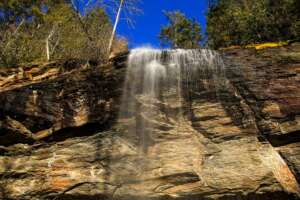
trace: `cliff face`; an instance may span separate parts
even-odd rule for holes
[[[190,90],[185,90],[184,106],[179,108],[177,100],[171,93],[165,96],[172,104],[158,102],[154,108],[161,111],[153,121],[153,134],[149,136],[149,149],[146,157],[140,157],[136,143],[138,138],[125,131],[131,121],[116,122],[125,73],[125,57],[116,57],[110,65],[97,67],[75,64],[79,62],[53,63],[42,66],[31,66],[8,71],[4,70],[0,71],[0,155],[0,195],[2,199],[232,199],[299,199],[300,163],[300,73],[300,44],[295,43],[286,47],[262,50],[246,49],[236,49],[222,52],[227,65],[226,70],[227,82],[221,91],[209,86],[206,80],[199,82],[199,86]],[[184,110],[186,117],[175,123],[173,119],[179,109]],[[174,114],[168,116],[164,110],[172,110]],[[141,107],[147,106],[147,102],[140,101]]]
[[[300,151],[299,147],[300,137],[299,133],[300,127],[300,120],[299,116],[300,110],[300,78],[299,74],[300,70],[300,44],[293,44],[286,47],[272,49],[268,49],[260,51],[250,50],[226,52],[228,63],[237,67],[229,70],[229,79],[249,107],[255,118],[255,123],[260,135],[268,141],[280,154],[285,160],[299,181],[300,173],[300,159],[299,155]]]

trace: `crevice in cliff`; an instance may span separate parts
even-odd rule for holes
[[[44,139],[44,141],[49,142],[56,142],[63,141],[69,138],[76,137],[90,136],[100,132],[102,132],[110,129],[113,122],[99,123],[101,122],[96,122],[94,123],[88,123],[82,126],[76,127],[70,127],[64,128],[58,131],[54,132],[48,137]]]
[[[19,143],[32,145],[33,144],[40,141],[49,142],[57,142],[65,140],[69,138],[76,137],[88,136],[107,130],[111,127],[114,122],[112,120],[108,120],[103,122],[92,122],[86,123],[82,126],[61,128],[57,130],[51,126],[51,122],[50,124],[42,126],[38,124],[42,124],[41,123],[45,124],[43,120],[43,122],[36,121],[35,125],[40,127],[29,127],[35,130],[40,130],[35,133],[30,130],[21,123],[23,118],[28,120],[31,117],[20,116],[20,115],[16,117],[18,120],[11,118],[7,114],[6,118],[2,118],[0,122],[0,129],[1,133],[0,138],[0,145],[4,146],[8,146]]]
[[[246,81],[245,77],[239,73],[237,72],[240,70],[234,70],[239,68],[237,66],[231,62],[228,62],[227,65],[231,66],[228,70],[229,77],[228,78],[230,82],[234,88],[235,92],[239,95],[246,104],[249,109],[250,109],[252,114],[254,118],[254,122],[259,131],[258,132],[258,139],[263,142],[268,142],[266,136],[270,130],[266,129],[268,128],[259,122],[263,122],[262,112],[261,114],[262,106],[262,102],[253,94],[245,83]]]
[[[285,146],[291,144],[300,142],[300,130],[298,131],[294,131],[289,133],[276,135],[275,134],[267,136],[268,142],[269,140],[272,145],[272,146],[277,147]]]
[[[292,200],[298,200],[299,198],[292,194],[288,194],[282,191],[278,191],[276,192],[269,192],[261,194],[251,193],[246,195],[241,192],[232,193],[228,192],[227,195],[220,194],[219,196],[217,195],[201,194],[203,195],[188,194],[184,194],[181,196],[173,197],[175,196],[161,194],[161,196],[160,197],[156,197],[148,198],[146,199],[157,200],[162,200],[160,199],[167,200],[200,200],[198,199],[205,200],[212,200],[216,199],[221,200],[281,200],[285,199]],[[72,194],[65,194],[57,198],[54,199],[57,200],[112,200],[110,199],[119,200],[126,200],[145,199],[145,197],[134,196],[120,197],[112,197],[109,195],[92,195]],[[44,198],[47,200],[54,200],[53,197],[47,197],[49,198]]]
[[[281,156],[287,163],[289,167],[295,175],[295,177],[298,182],[299,184],[300,182],[300,171],[299,169],[292,160],[288,159],[290,158],[286,156],[284,152],[279,152]]]

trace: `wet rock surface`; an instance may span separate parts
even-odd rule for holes
[[[145,154],[139,154],[139,138],[129,133],[127,128],[132,123],[131,119],[116,122],[117,118],[125,73],[124,58],[119,58],[107,66],[96,67],[81,65],[63,70],[34,79],[20,77],[10,83],[6,78],[17,72],[3,72],[0,87],[1,120],[0,125],[0,198],[5,199],[164,199],[179,199],[183,200],[198,199],[299,199],[300,155],[299,134],[300,100],[300,43],[279,48],[259,50],[249,49],[245,50],[237,49],[223,52],[226,65],[227,82],[224,87],[218,90],[204,80],[195,87],[185,87],[183,103],[179,109],[178,98],[173,97],[171,91],[163,97],[173,103],[157,102],[153,108],[159,112],[151,123],[154,131],[148,137],[149,144]],[[184,114],[176,124],[174,118],[181,108]],[[140,108],[147,105],[140,96]],[[56,67],[63,68],[63,64]],[[26,74],[26,67],[22,73]],[[167,110],[174,112],[163,112]]]

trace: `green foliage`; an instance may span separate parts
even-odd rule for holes
[[[255,43],[271,41],[290,40],[300,38],[300,0],[255,0],[257,1],[249,0],[219,0],[214,2],[214,3],[210,8],[207,15],[207,25],[208,43],[212,48],[226,47],[232,45],[246,45],[251,43]]]
[[[199,48],[201,47],[200,42],[202,39],[201,31],[201,27],[199,23],[194,20],[191,20],[185,17],[184,14],[183,14],[178,11],[174,11],[176,12],[166,12],[165,14],[169,22],[170,23],[166,26],[162,27],[159,37],[163,45],[167,45],[172,47],[173,48],[182,48],[186,49]]]
[[[86,16],[80,16],[66,0],[54,0],[48,1],[44,0],[42,5],[39,1],[23,1],[11,0],[0,4],[0,9],[5,11],[9,17],[3,16],[0,21],[0,66],[14,66],[21,63],[43,61],[47,60],[47,45],[49,49],[50,58],[54,60],[59,59],[69,59],[74,58],[86,60],[101,61],[108,57],[107,52],[109,37],[112,30],[112,26],[108,16],[102,8],[96,7],[89,12]],[[17,5],[18,1],[22,3]],[[47,8],[42,10],[43,6]]]
[[[45,17],[45,30],[49,33],[53,28],[55,32],[52,38],[52,47],[58,48],[52,55],[53,59],[63,59],[74,58],[90,60],[100,60],[106,57],[108,41],[112,28],[112,26],[108,16],[103,9],[99,8],[95,8],[84,17],[81,16],[72,9],[69,5],[65,4],[61,4]]]
[[[1,23],[10,24],[15,24],[18,19],[22,18],[26,18],[30,17],[35,16],[36,18],[37,19],[43,16],[41,9],[43,4],[43,0],[3,0],[0,4],[0,10],[2,14],[0,18],[1,22]]]

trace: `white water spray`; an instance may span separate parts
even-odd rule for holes
[[[136,139],[137,144],[142,154],[147,153],[147,150],[151,143],[155,143],[157,139],[164,129],[172,128],[171,126],[178,123],[184,117],[184,105],[187,100],[190,91],[194,91],[202,85],[202,87],[211,87],[220,88],[224,83],[225,78],[224,65],[219,55],[214,51],[202,49],[200,50],[160,50],[145,48],[131,50],[128,62],[128,66],[120,114],[120,120],[127,120],[128,128],[127,133]],[[164,118],[169,122],[164,124],[162,118]]]

